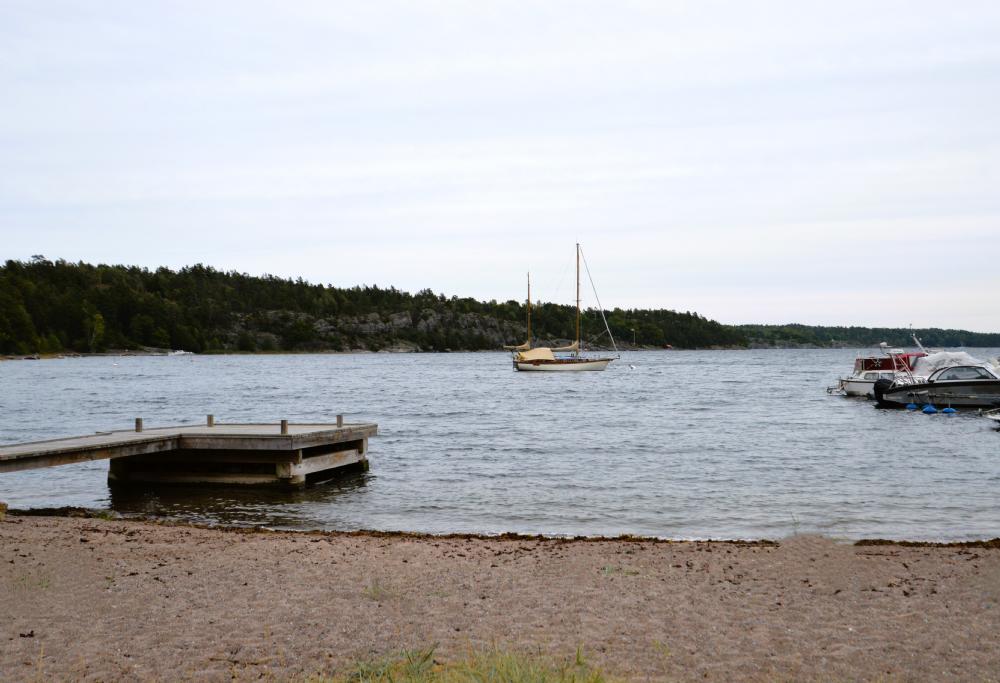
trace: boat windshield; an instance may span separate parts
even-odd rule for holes
[[[960,366],[941,369],[930,378],[929,381],[956,381],[979,380],[993,380],[998,379],[995,375],[986,368],[982,366]]]

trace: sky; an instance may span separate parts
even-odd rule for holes
[[[196,264],[343,286],[368,284],[500,300],[525,298],[525,273],[532,272],[533,299],[572,303],[574,242],[581,243],[603,305],[695,311],[721,322],[936,327],[1000,332],[1000,3],[967,1],[597,2],[388,1],[82,2],[0,0],[0,259],[28,259],[37,253],[51,259],[175,268]]]

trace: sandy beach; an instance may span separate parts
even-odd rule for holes
[[[303,679],[409,649],[437,645],[435,656],[444,659],[491,647],[567,659],[580,648],[589,661],[614,677],[665,680],[997,680],[1000,675],[1000,543],[971,546],[850,545],[802,535],[773,544],[631,540],[565,540],[223,530],[108,519],[8,515],[0,524],[0,590],[3,596],[0,665],[3,680],[154,680]]]

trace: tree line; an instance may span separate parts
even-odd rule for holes
[[[525,341],[526,306],[523,301],[487,301],[436,294],[428,289],[413,293],[375,286],[334,287],[293,279],[221,271],[200,264],[176,270],[52,261],[38,255],[27,261],[7,260],[0,269],[0,355],[99,351],[151,348],[209,352],[376,350],[391,348],[428,351],[496,349]],[[852,327],[724,325],[693,312],[616,308],[604,312],[613,337],[627,346],[694,348],[764,346],[868,346],[883,341],[900,346],[908,346],[910,330]],[[575,307],[551,303],[539,303],[532,306],[532,329],[535,343],[562,343],[575,337]],[[1000,335],[950,330],[928,329],[915,331],[928,346],[1000,346]],[[610,347],[600,310],[583,312],[582,338],[597,347]]]
[[[914,334],[925,347],[951,348],[962,347],[1000,347],[1000,333],[982,333],[956,329],[922,328],[918,329],[850,327],[840,326],[812,326],[797,324],[783,325],[741,325],[737,327],[753,345],[786,347],[791,346],[814,347],[863,347],[875,345],[883,341],[893,347],[915,347]]]
[[[0,269],[0,354],[16,354],[106,351],[110,349],[180,349],[197,352],[258,351],[377,350],[399,344],[427,351],[495,349],[524,341],[526,313],[524,301],[486,301],[436,294],[427,288],[413,294],[392,287],[362,286],[342,288],[283,278],[222,271],[200,264],[174,271],[168,268],[147,269],[134,266],[74,263],[37,256],[28,261],[7,260]],[[695,313],[666,310],[613,310],[605,312],[613,335],[620,340],[635,338],[637,344],[690,348],[744,343],[741,333]],[[541,302],[533,307],[532,323],[535,340],[569,340],[575,336],[575,307]],[[598,345],[609,345],[598,310],[583,315],[583,336]]]

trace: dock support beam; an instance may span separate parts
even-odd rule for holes
[[[350,441],[291,451],[259,451],[180,449],[162,453],[110,459],[108,483],[118,484],[240,485],[278,486],[284,488],[302,488],[312,479],[325,480],[343,472],[368,472],[367,436]]]

